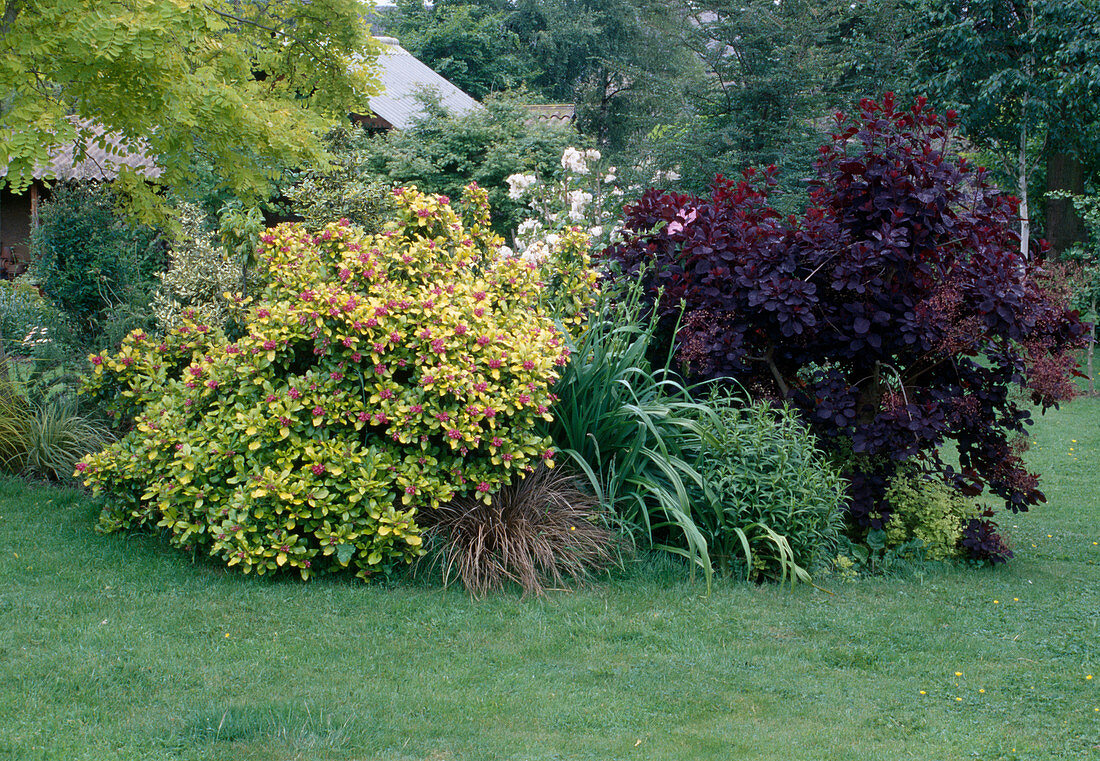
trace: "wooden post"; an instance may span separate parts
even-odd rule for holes
[[[38,209],[39,195],[37,183],[32,182],[30,188],[31,210],[31,220],[32,230],[37,228],[39,219],[38,214]]]

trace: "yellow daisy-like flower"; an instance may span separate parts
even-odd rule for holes
[[[960,672],[956,671],[955,674],[956,677],[960,677],[962,676],[962,672]]]

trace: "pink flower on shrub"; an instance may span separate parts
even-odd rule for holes
[[[522,365],[524,370],[531,371],[534,367],[534,362],[530,360],[525,360]]]
[[[276,343],[272,340],[264,341],[263,348],[268,351],[276,349]]]
[[[290,398],[296,400],[301,397],[301,392],[295,388],[291,388],[288,393]]]
[[[265,308],[260,308],[257,312],[257,318],[267,318],[270,314],[269,310]]]
[[[103,359],[100,355],[94,355],[89,358],[91,363],[97,366],[102,364]]]
[[[443,353],[445,350],[445,341],[442,339],[436,339],[431,342],[431,347],[434,352],[439,353]]]
[[[217,388],[219,384],[216,380],[209,380],[206,384],[207,387],[213,389]]]
[[[312,417],[321,417],[324,413],[324,409],[320,406],[315,406],[312,411]]]
[[[361,353],[357,352],[354,352],[351,356],[352,360],[357,363],[361,361],[362,357]]]
[[[379,395],[381,399],[388,400],[394,398],[394,392],[390,389],[386,388],[381,390]]]
[[[499,369],[503,364],[501,360],[495,358],[490,360],[488,364],[491,369]]]
[[[494,418],[497,413],[495,409],[487,405],[483,410],[483,414],[488,418]]]
[[[489,385],[485,382],[479,382],[474,385],[474,390],[480,393],[486,391]]]
[[[504,445],[504,441],[499,437],[494,437],[491,441],[491,446],[498,448],[502,447]]]
[[[448,437],[454,440],[462,439],[462,432],[456,429],[450,429],[447,433]]]
[[[357,420],[361,422],[366,422],[370,419],[370,415],[364,411],[365,412],[360,412],[358,416],[357,415]]]
[[[531,401],[531,397],[526,393],[522,393],[518,395],[517,399],[520,404],[526,404]]]
[[[410,406],[410,412],[414,414],[420,414],[423,410],[423,406],[419,404],[414,404]]]
[[[476,488],[477,492],[481,493],[485,493],[489,492],[490,488],[491,488],[489,483],[483,481],[478,484]]]
[[[312,473],[316,476],[321,476],[325,471],[325,466],[319,463],[318,464],[314,464],[311,468]]]

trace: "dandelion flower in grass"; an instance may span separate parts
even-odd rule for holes
[[[962,676],[962,672],[960,672],[956,671],[955,674],[956,677],[960,677]]]
[[[954,699],[958,702],[962,702],[962,698],[961,697],[957,697]]]
[[[984,688],[981,688],[977,691],[981,694],[984,694],[985,692]]]
[[[921,695],[925,695],[927,694],[925,690],[920,690],[919,693]]]
[[[1019,598],[1013,598],[1013,601],[1018,602],[1019,600]]]
[[[1090,674],[1085,677],[1086,680],[1091,680],[1093,679],[1093,675],[1091,674]]]
[[[995,599],[993,601],[994,604],[999,604],[999,600]]]

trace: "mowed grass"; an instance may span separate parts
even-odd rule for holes
[[[1100,399],[1082,399],[1038,421],[1030,461],[1044,474],[1049,503],[1026,514],[1002,516],[1017,555],[1007,567],[984,569],[928,567],[903,577],[818,580],[829,592],[718,582],[709,597],[677,569],[652,563],[582,591],[535,599],[500,593],[480,602],[425,582],[369,586],[338,578],[310,582],[241,577],[165,548],[157,537],[98,536],[93,532],[94,508],[79,494],[0,481],[0,759],[495,759],[1100,759]]]

